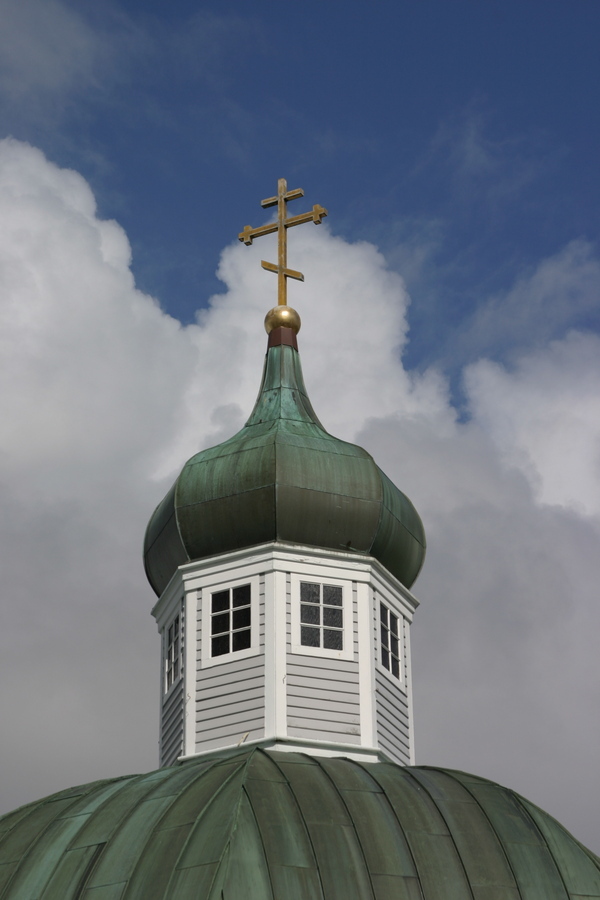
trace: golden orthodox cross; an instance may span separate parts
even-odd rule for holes
[[[247,225],[237,237],[247,245],[252,245],[253,239],[277,231],[278,235],[278,265],[261,260],[261,267],[278,275],[278,305],[287,305],[287,278],[292,278],[300,281],[304,281],[303,273],[287,268],[287,229],[296,225],[311,221],[318,225],[327,214],[327,210],[318,204],[313,206],[312,211],[291,217],[287,217],[287,202],[302,197],[304,193],[303,189],[287,190],[287,183],[285,179],[278,179],[278,195],[261,201],[261,207],[266,208],[277,205],[278,211],[277,221],[260,227],[253,228]]]

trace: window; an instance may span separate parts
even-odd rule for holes
[[[343,591],[340,585],[300,582],[300,642],[301,646],[343,651]]]
[[[382,667],[392,674],[396,679],[401,680],[400,644],[402,623],[398,616],[393,613],[382,603],[380,603],[380,659]]]
[[[178,614],[173,620],[167,631],[166,638],[165,661],[165,691],[168,691],[173,684],[177,681],[182,673],[182,640],[181,615]]]
[[[352,582],[336,578],[334,574],[331,578],[322,576],[316,572],[308,574],[290,573],[291,601],[291,652],[295,654],[318,656],[331,659],[345,659],[350,660],[354,658],[353,610],[353,593]]]
[[[251,584],[245,584],[211,593],[210,618],[210,638],[211,656],[216,657],[242,650],[248,650],[251,646]]]
[[[199,630],[201,665],[202,669],[236,661],[259,654],[261,650],[261,617],[260,613],[262,592],[261,579],[258,575],[250,574],[234,579],[223,580],[223,572],[217,572],[218,582],[212,573],[205,583],[199,585]]]

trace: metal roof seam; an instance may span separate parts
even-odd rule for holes
[[[409,855],[419,882],[419,889],[423,894],[421,882],[415,856],[406,832],[390,800],[384,787],[371,770],[373,766],[379,764],[371,764],[355,761],[355,764],[366,772],[380,788],[381,792],[390,811],[397,823],[399,830],[404,838],[406,849]]]
[[[259,752],[278,770],[288,786],[296,807],[299,817],[303,824],[306,838],[311,848],[314,860],[317,861],[318,859],[312,839],[297,799],[287,778],[276,761],[267,753],[258,747],[256,752]],[[324,886],[320,868],[317,863],[316,870],[319,881],[322,897],[326,898],[325,886]],[[307,754],[298,754],[302,756]]]
[[[92,788],[88,791],[82,790],[80,794],[73,795],[72,802],[65,807],[58,807],[55,816],[48,820],[32,842],[28,846],[24,854],[20,857],[16,866],[5,885],[0,896],[9,898],[11,887],[19,873],[26,868],[28,858],[32,855],[38,845],[49,830],[60,817],[62,811],[76,805],[83,794],[92,793]],[[34,804],[29,815],[19,819],[10,830],[1,836],[0,844],[22,824],[25,825],[26,820],[33,817],[42,807],[48,807],[53,803],[60,803],[60,792],[41,802]],[[50,878],[58,864],[58,860],[50,873]]]
[[[366,871],[374,898],[376,898],[377,894],[373,880],[371,871],[369,867],[365,852],[352,815],[343,796],[343,792],[338,787],[327,770],[323,766],[318,756],[316,759],[318,766],[335,790],[342,804],[348,815],[348,818],[351,823],[364,863],[365,871]],[[347,760],[352,764],[353,761]]]
[[[182,859],[194,836],[195,831],[199,824],[200,820],[208,809],[212,806],[223,791],[245,766],[243,762],[231,771],[211,796],[196,817],[172,867],[171,875],[166,885],[164,895],[165,899],[171,897],[175,900],[176,896],[172,891],[178,871],[178,863]],[[224,760],[217,757],[209,767],[203,768],[196,779],[186,785],[186,789],[190,788],[194,783],[204,777],[207,772],[216,769]],[[229,839],[225,844],[211,883],[210,892],[220,872],[221,864],[229,846]],[[182,763],[184,766],[194,762]],[[172,768],[181,768],[177,766]]]
[[[470,789],[466,783],[456,777],[453,771],[436,767],[422,767],[434,771],[441,771],[453,778],[460,783],[477,804],[488,823],[491,830],[495,836],[501,849],[507,864],[513,876],[517,890],[522,900],[528,900],[521,890],[521,886],[516,872],[507,853],[503,840],[494,825],[490,817],[480,801]],[[488,782],[501,789],[501,786],[494,782]]]
[[[459,860],[464,873],[466,882],[469,886],[471,897],[474,898],[471,881],[464,861],[460,852],[451,827],[442,810],[435,800],[432,794],[422,782],[410,771],[409,766],[406,769],[409,777],[418,784],[420,788],[427,794],[447,828],[451,840],[454,847],[457,859]]]

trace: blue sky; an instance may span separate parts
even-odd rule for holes
[[[421,367],[441,358],[449,369],[486,351],[502,359],[515,347],[491,338],[460,342],[461,359],[450,349],[457,334],[468,330],[482,298],[505,293],[516,278],[575,239],[598,241],[600,197],[598,159],[600,84],[597,45],[600,10],[595,0],[560,2],[490,2],[348,3],[175,3],[66,3],[62,29],[35,27],[19,64],[31,68],[29,83],[4,99],[4,132],[41,146],[53,161],[81,172],[94,188],[101,216],[119,220],[131,238],[136,282],[185,322],[220,288],[214,274],[219,253],[245,223],[261,221],[260,198],[271,194],[277,176],[304,187],[309,204],[318,200],[329,208],[331,228],[351,240],[373,240],[405,278],[416,299],[411,315],[410,364]],[[598,312],[573,305],[569,324],[598,328]],[[524,346],[535,341],[540,327],[550,336],[542,313],[519,338]],[[9,18],[24,22],[18,4],[6,3]],[[34,21],[37,4],[24,4]]]
[[[289,286],[303,321],[300,340],[306,384],[318,415],[332,434],[360,443],[416,504],[428,534],[428,557],[418,583],[413,649],[417,761],[472,771],[509,785],[546,809],[598,852],[598,768],[600,489],[599,25],[598,0],[360,2],[243,3],[0,0],[0,376],[7,387],[0,396],[0,558],[6,611],[0,635],[0,720],[12,723],[5,741],[0,811],[78,782],[156,766],[158,643],[141,562],[142,537],[148,518],[185,460],[199,449],[229,437],[244,421],[256,396],[264,347],[263,316],[276,300],[275,279],[259,266],[275,249],[266,237],[248,249],[236,240],[241,228],[267,220],[259,200],[274,194],[279,176],[307,192],[295,211],[320,203],[330,211],[324,224],[290,231],[289,265],[305,272],[306,282]]]

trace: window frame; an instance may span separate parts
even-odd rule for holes
[[[386,599],[379,594],[375,593],[376,610],[375,614],[377,645],[377,666],[394,684],[403,686],[405,681],[404,672],[404,660],[405,620],[403,615]],[[389,615],[393,615],[398,621],[398,657],[399,675],[395,676],[390,661],[390,668],[386,667],[383,661],[382,621],[381,612],[382,605],[388,611],[388,623],[386,627],[389,634],[393,633],[390,627]],[[390,645],[389,652],[393,655]]]
[[[344,579],[327,577],[317,573],[313,574],[303,574],[291,573],[291,652],[295,654],[332,659],[354,660],[354,627],[352,582]],[[343,622],[342,628],[343,642],[343,649],[339,650],[301,645],[301,582],[314,584],[338,586],[342,588],[342,600]]]
[[[203,669],[236,661],[257,655],[260,651],[259,633],[260,625],[259,619],[260,609],[259,597],[260,581],[258,576],[253,575],[203,585],[201,589],[201,664]],[[212,609],[212,595],[227,590],[242,586],[250,584],[250,644],[248,648],[240,649],[216,656],[212,656],[212,636],[211,631]],[[228,633],[232,633],[231,627]]]
[[[183,597],[177,610],[168,621],[163,630],[163,656],[162,681],[163,697],[167,697],[183,679],[184,675],[185,656],[184,649],[185,630],[184,607]],[[172,644],[169,640],[169,631],[179,619],[179,625],[178,640],[179,644],[178,653],[178,675],[168,684],[169,673],[171,669],[170,649]]]

